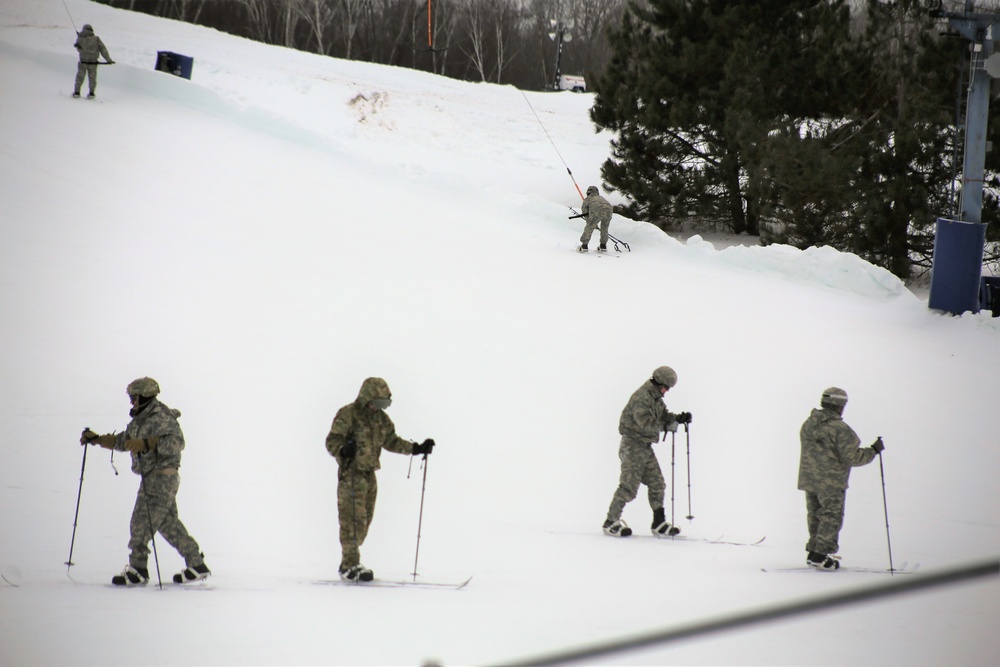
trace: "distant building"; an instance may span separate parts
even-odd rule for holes
[[[586,92],[586,82],[584,76],[568,75],[560,75],[558,87],[559,90],[568,90],[574,92]]]

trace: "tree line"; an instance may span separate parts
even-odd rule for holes
[[[627,0],[96,0],[108,5],[205,26],[266,43],[335,57],[411,68],[459,79],[513,85],[526,90],[542,90],[554,86],[557,54],[555,22],[571,36],[558,54],[561,73],[586,76],[604,68],[609,56],[606,28],[619,21]]]

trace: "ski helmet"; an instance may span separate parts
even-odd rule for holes
[[[140,396],[146,398],[152,398],[160,393],[160,388],[158,384],[154,379],[147,377],[143,377],[132,381],[127,387],[127,392],[129,396]]]
[[[848,403],[848,397],[846,391],[837,387],[831,387],[824,390],[821,399],[821,406],[836,409],[841,409]]]
[[[658,386],[666,387],[668,389],[676,385],[677,381],[677,375],[673,369],[667,366],[662,366],[656,369],[655,369],[652,375],[652,382]]]
[[[598,195],[599,193],[599,189],[595,186],[592,185],[588,187],[586,192],[588,196],[594,195]]]

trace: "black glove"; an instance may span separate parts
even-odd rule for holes
[[[675,418],[676,422],[680,424],[690,424],[693,418],[691,412],[682,412],[677,414]]]
[[[870,447],[879,455],[885,448],[884,444],[881,437],[878,437],[876,441]]]
[[[353,459],[357,451],[357,445],[352,436],[348,436],[344,444],[341,449],[341,455],[342,459],[349,462]]]
[[[420,444],[414,444],[412,453],[413,455],[428,454],[432,453],[433,448],[435,445],[434,439],[426,439]]]

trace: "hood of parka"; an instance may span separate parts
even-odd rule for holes
[[[387,383],[384,379],[376,377],[368,377],[363,383],[359,391],[355,404],[358,407],[366,407],[372,400],[379,399],[391,399],[391,392]]]

